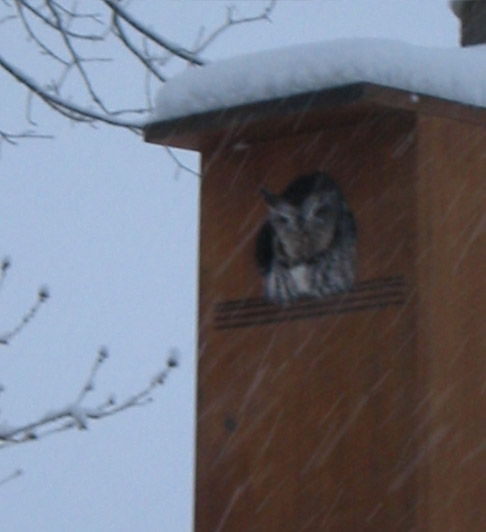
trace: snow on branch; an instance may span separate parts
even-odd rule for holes
[[[62,407],[47,412],[36,420],[21,425],[11,425],[7,423],[0,424],[0,449],[12,445],[40,439],[51,434],[76,428],[82,430],[87,430],[90,421],[97,420],[114,415],[132,408],[147,405],[153,400],[152,396],[155,389],[165,383],[169,374],[178,364],[178,353],[173,349],[167,360],[164,368],[160,371],[139,391],[118,402],[112,394],[103,402],[94,406],[88,406],[83,403],[89,393],[95,391],[95,381],[101,367],[108,357],[107,349],[100,349],[86,381],[77,397],[73,402]]]
[[[58,113],[72,121],[94,125],[102,123],[140,133],[141,125],[140,115],[152,111],[153,91],[167,80],[168,76],[163,70],[169,61],[174,60],[199,68],[208,63],[201,55],[222,34],[236,25],[269,20],[277,0],[268,0],[260,12],[253,16],[237,15],[235,8],[229,8],[222,24],[211,31],[201,30],[197,43],[191,47],[166,38],[134,14],[135,10],[129,2],[116,0],[87,0],[82,3],[73,3],[69,0],[4,0],[2,4],[3,11],[0,22],[4,30],[12,30],[8,48],[3,46],[0,58],[0,70],[27,89],[26,119],[34,129],[38,126],[32,119],[32,95]],[[112,81],[122,88],[126,83],[127,67],[134,74],[129,86],[140,85],[142,92],[135,105],[123,106],[120,102],[131,91],[115,90],[109,85]],[[0,125],[0,139],[12,143],[23,138],[36,138],[30,126],[27,133],[9,133]],[[13,60],[9,51],[16,49],[16,38],[20,45],[30,47],[23,60]],[[38,53],[39,62],[28,59],[36,57],[32,52]],[[151,79],[155,80],[154,89],[150,84]],[[157,11],[164,9],[159,5]],[[139,106],[144,99],[145,105]]]
[[[114,415],[128,409],[147,404],[152,401],[152,395],[156,387],[163,384],[172,369],[178,366],[178,353],[173,348],[167,360],[165,367],[154,376],[141,390],[118,403],[112,394],[103,402],[94,406],[86,406],[84,403],[88,395],[95,390],[96,378],[102,366],[108,358],[108,352],[106,348],[101,348],[86,379],[77,396],[72,402],[65,406],[48,412],[39,418],[29,423],[12,425],[4,422],[0,424],[0,449],[10,445],[36,440],[50,434],[74,428],[87,429],[90,420],[97,420]],[[0,335],[0,346],[6,346],[23,331],[26,326],[32,321],[50,295],[45,287],[38,290],[37,300],[21,319],[18,324],[7,332]],[[11,265],[10,259],[5,257],[0,264],[0,294]],[[0,485],[18,475],[0,479]],[[6,390],[0,384],[0,394]]]

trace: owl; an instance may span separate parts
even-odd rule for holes
[[[279,304],[286,304],[302,297],[322,298],[328,295],[348,291],[352,286],[355,278],[356,264],[356,244],[357,234],[355,218],[335,181],[325,172],[318,172],[313,174],[301,176],[291,182],[281,195],[276,195],[262,188],[263,197],[268,209],[268,215],[257,236],[256,245],[256,259],[264,281],[264,291],[266,299]]]

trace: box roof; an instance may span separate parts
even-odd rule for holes
[[[210,111],[172,119],[162,120],[148,124],[144,129],[145,141],[173,147],[202,151],[207,147],[220,144],[252,143],[305,133],[345,123],[353,123],[392,113],[419,113],[439,116],[486,125],[486,109],[435,97],[369,83],[356,83],[343,86],[311,92],[273,100],[245,104],[226,109]]]
[[[397,111],[430,113],[483,122],[486,111],[486,80],[486,47],[462,48],[430,48],[381,39],[344,39],[329,42],[301,45],[256,53],[215,62],[200,68],[191,68],[168,81],[159,92],[151,122],[145,128],[145,140],[178,147],[201,150],[206,145],[215,141],[245,142],[293,134],[348,120],[354,120],[373,114]]]

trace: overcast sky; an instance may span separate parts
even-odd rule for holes
[[[198,181],[192,174],[182,173],[175,178],[173,165],[160,147],[144,144],[140,138],[123,131],[75,126],[57,118],[37,104],[36,117],[46,132],[57,135],[54,141],[29,140],[16,147],[0,146],[0,256],[9,255],[13,266],[0,297],[0,333],[10,327],[35,299],[38,286],[48,284],[52,297],[37,318],[9,348],[0,348],[0,382],[7,388],[0,398],[0,421],[14,423],[28,420],[73,401],[83,384],[100,345],[107,345],[111,355],[100,376],[94,402],[114,393],[120,398],[141,388],[162,365],[171,346],[179,347],[182,365],[156,394],[155,403],[91,425],[88,431],[62,433],[35,443],[4,450],[0,457],[0,479],[21,467],[25,475],[0,487],[0,531],[5,532],[49,531],[164,532],[190,532],[192,519],[194,384]],[[279,0],[271,22],[235,28],[208,50],[206,58],[213,60],[246,52],[298,43],[322,41],[343,37],[386,37],[429,46],[452,47],[458,42],[458,24],[443,0]],[[130,7],[160,33],[190,46],[201,23],[211,27],[223,18],[226,2],[197,0],[163,1],[132,2]],[[23,127],[25,92],[0,73],[1,125]],[[3,33],[0,38],[1,53],[22,54],[21,41]],[[136,82],[126,71],[113,90],[130,95]],[[244,10],[259,8],[262,1],[232,1]],[[197,158],[192,155],[183,160],[197,167]]]

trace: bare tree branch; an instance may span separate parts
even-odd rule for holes
[[[27,9],[48,26],[55,30],[55,31],[65,33],[69,37],[77,39],[95,41],[102,41],[104,38],[102,34],[80,34],[69,30],[63,26],[59,26],[47,16],[43,15],[39,9],[35,8],[26,0],[15,0],[16,3],[21,5]],[[92,20],[96,20],[95,16],[91,16]],[[77,15],[80,17],[86,17],[86,15]]]
[[[7,423],[0,424],[0,449],[13,445],[39,439],[52,434],[74,428],[87,429],[90,420],[99,420],[132,408],[146,405],[152,401],[152,395],[156,387],[164,384],[171,370],[178,366],[178,355],[173,351],[167,360],[165,368],[157,373],[144,388],[117,404],[113,394],[104,402],[96,406],[84,406],[83,402],[87,395],[95,389],[95,379],[99,370],[108,357],[106,349],[101,349],[90,372],[86,382],[83,386],[76,400],[68,405],[48,412],[36,420],[24,424],[12,426]]]
[[[51,139],[55,138],[51,135],[34,133],[36,132],[29,130],[24,131],[20,133],[12,133],[0,130],[0,143],[2,140],[12,145],[17,145],[19,140],[32,139]]]
[[[67,8],[58,2],[59,1],[52,0],[53,4],[61,11],[68,16],[68,20],[81,19],[86,19],[95,22],[96,24],[103,25],[103,20],[101,15],[96,13],[88,12],[84,13],[80,13],[77,9],[77,2],[73,2],[74,9]]]
[[[8,62],[0,55],[0,67],[10,73],[14,78],[44,101],[47,105],[59,113],[66,117],[76,121],[89,123],[100,122],[119,127],[125,128],[135,132],[139,132],[143,124],[132,121],[127,121],[119,119],[111,115],[103,114],[82,107],[51,94],[36,84],[37,83],[20,70]],[[144,112],[144,109],[131,111],[140,113]]]
[[[235,8],[231,6],[227,6],[227,14],[226,21],[214,30],[198,45],[194,48],[193,53],[198,54],[200,53],[219,37],[233,26],[266,20],[266,21],[270,21],[270,16],[276,5],[276,0],[270,0],[269,4],[264,8],[263,12],[257,15],[249,17],[239,17],[235,16]]]
[[[174,152],[174,150],[169,147],[165,147],[166,152],[170,157],[176,165],[177,168],[176,173],[176,177],[179,170],[183,170],[194,175],[198,177],[200,177],[200,173],[198,172],[186,165],[181,162]]]
[[[11,265],[11,261],[8,257],[4,257],[0,266],[0,293],[1,291],[8,271]]]
[[[94,89],[88,76],[82,64],[82,61],[72,45],[69,37],[65,31],[61,31],[60,34],[65,46],[69,53],[72,63],[79,73],[92,99],[95,103],[104,113],[109,114],[109,112]],[[56,4],[50,0],[45,0],[46,4],[55,20],[58,27],[63,27],[63,22],[59,14],[56,9]]]
[[[7,476],[1,479],[0,480],[0,486],[1,486],[23,475],[23,471],[20,469],[18,469],[14,471],[14,472]]]
[[[96,379],[101,368],[108,358],[108,352],[106,348],[100,348],[86,379],[75,400],[62,408],[57,408],[28,423],[11,425],[7,422],[0,423],[0,450],[8,446],[34,440],[62,431],[68,430],[72,428],[87,429],[90,420],[98,420],[114,415],[131,408],[145,405],[151,402],[154,389],[165,382],[171,370],[178,366],[178,352],[173,348],[166,361],[165,367],[154,376],[144,388],[118,403],[112,394],[103,402],[94,406],[86,406],[84,402],[90,393],[94,392],[96,387]],[[47,289],[39,289],[37,301],[11,331],[0,336],[0,345],[6,346],[14,337],[18,336],[37,314],[40,307],[49,297]],[[11,264],[9,258],[4,258],[0,265],[0,293]],[[16,477],[17,473],[0,480],[0,485]],[[0,394],[6,390],[0,384]]]
[[[2,18],[0,18],[0,25],[1,25],[6,22],[13,20],[15,20],[17,17],[14,15],[9,15]]]
[[[205,62],[192,52],[158,35],[132,16],[120,6],[118,2],[111,0],[102,0],[110,9],[135,29],[162,48],[166,49],[167,51],[176,56],[187,61],[192,64],[201,66],[205,64]]]
[[[123,43],[140,62],[146,67],[148,71],[156,77],[160,82],[164,83],[166,80],[156,68],[153,61],[151,61],[147,53],[145,53],[139,50],[133,45],[121,26],[118,15],[115,12],[113,15],[113,25],[116,30],[114,33]]]
[[[57,54],[40,39],[32,28],[27,19],[24,13],[24,6],[19,0],[15,0],[15,3],[19,17],[25,30],[30,38],[38,45],[42,52],[51,57],[55,60],[64,65],[68,67],[69,63],[63,59]]]
[[[0,68],[57,113],[73,121],[94,125],[100,123],[127,129],[140,134],[142,123],[134,117],[151,111],[155,85],[164,83],[168,77],[162,70],[169,60],[174,59],[199,67],[207,63],[200,56],[218,37],[235,25],[269,20],[277,0],[269,0],[261,12],[253,16],[237,16],[235,8],[229,8],[224,22],[203,38],[204,30],[193,49],[170,40],[155,32],[130,12],[121,0],[92,0],[91,5],[100,5],[100,12],[81,12],[75,2],[72,6],[65,0],[3,0],[3,4],[14,12],[0,19],[0,24],[8,22],[19,26],[18,36],[25,35],[46,61],[51,60],[51,65],[35,76],[30,73],[29,68],[9,60],[7,47],[0,57]],[[104,52],[93,56],[93,50],[106,50],[110,33],[115,36],[125,54],[122,61],[133,59],[141,68],[139,79],[145,91],[146,107],[125,108],[118,105],[117,95],[106,90],[106,77],[96,77],[90,63],[110,60]],[[0,141],[12,143],[21,138],[34,138],[33,132],[12,134],[0,127]],[[38,127],[31,117],[31,96],[27,100],[27,115],[30,125]],[[120,86],[125,81],[124,66],[114,73],[120,76]],[[68,92],[67,86],[77,88],[75,99]],[[153,88],[151,82],[152,76],[156,81]]]
[[[21,319],[17,325],[7,332],[0,335],[0,345],[8,345],[11,341],[13,339],[21,333],[30,322],[34,319],[38,312],[40,308],[47,300],[49,296],[48,290],[45,288],[41,288],[38,292],[37,300],[31,307],[28,311]],[[4,276],[0,277],[0,283],[3,283]]]

